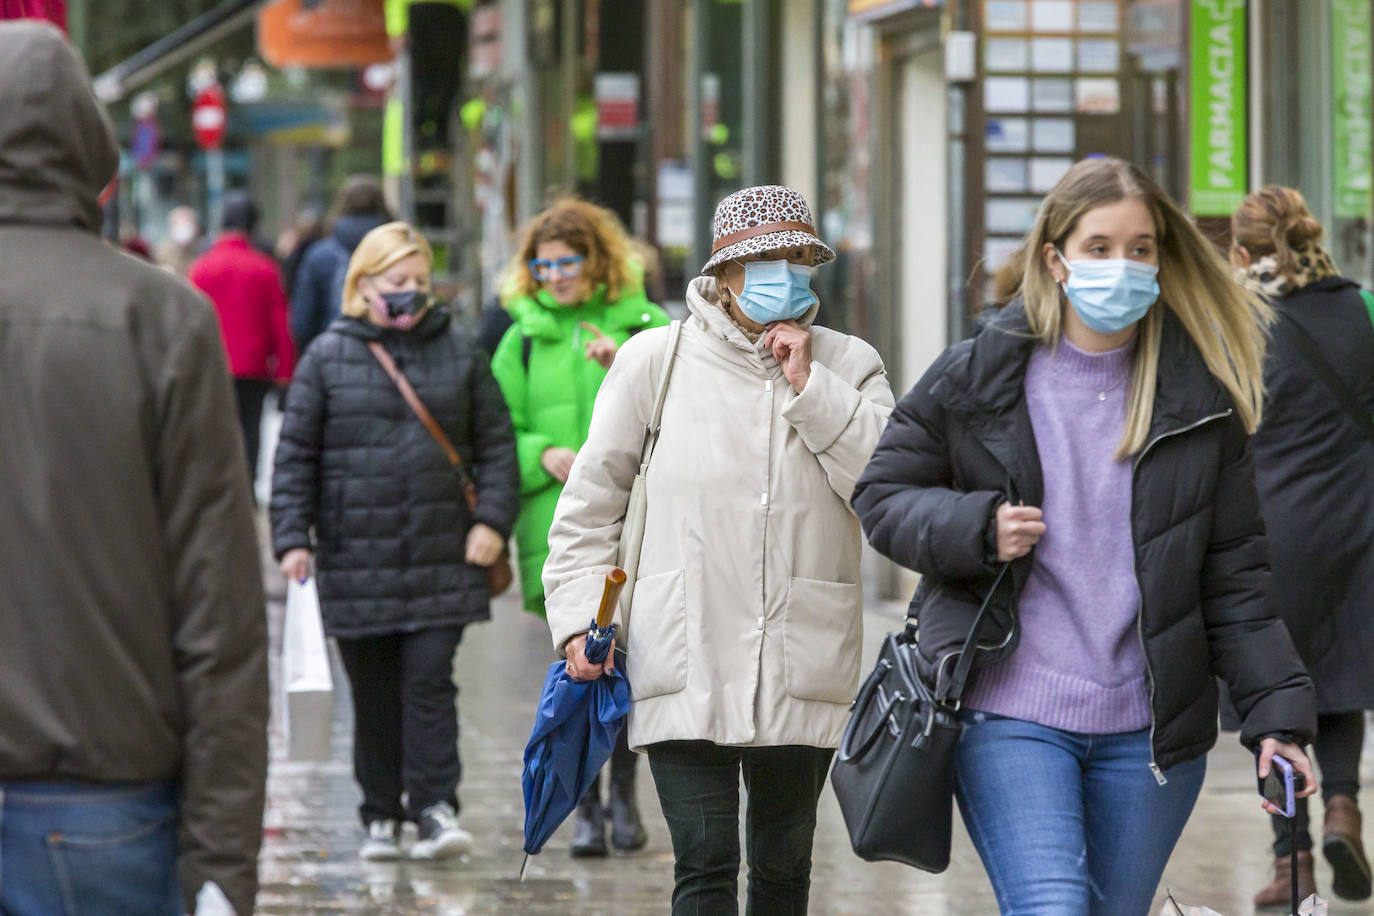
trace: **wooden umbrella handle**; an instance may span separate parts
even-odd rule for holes
[[[617,567],[612,569],[607,573],[602,597],[596,620],[597,628],[604,630],[612,623],[616,607],[621,593],[627,582],[627,575],[624,570]]]

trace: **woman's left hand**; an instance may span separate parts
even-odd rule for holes
[[[1303,774],[1305,784],[1302,790],[1295,793],[1295,797],[1302,798],[1315,794],[1318,789],[1318,783],[1307,756],[1301,747],[1295,744],[1280,741],[1276,738],[1266,738],[1261,741],[1259,758],[1257,764],[1257,775],[1262,780],[1268,775],[1272,766],[1271,759],[1277,755],[1285,758],[1292,764],[1295,772]],[[1279,815],[1283,813],[1265,799],[1261,806],[1271,814]]]
[[[770,325],[763,339],[764,345],[771,348],[774,356],[781,365],[786,378],[798,394],[804,390],[810,378],[810,367],[812,359],[810,332],[801,328],[795,321],[785,321]]]
[[[470,529],[466,542],[466,562],[471,565],[483,567],[492,566],[500,556],[505,544],[504,540],[498,532],[485,524],[477,523]]]
[[[586,359],[596,361],[603,369],[610,369],[618,352],[618,347],[615,342],[596,326],[585,320],[579,324],[595,337],[585,345]]]

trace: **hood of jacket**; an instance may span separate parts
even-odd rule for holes
[[[0,23],[0,166],[0,223],[78,227],[96,233],[101,225],[98,197],[118,169],[118,149],[111,123],[92,91],[85,66],[57,28],[43,22]]]
[[[440,305],[433,305],[411,330],[406,331],[380,326],[365,318],[346,316],[340,317],[332,323],[330,330],[345,335],[361,339],[366,342],[375,341],[386,343],[401,340],[426,341],[435,337],[444,331],[451,323],[451,315],[447,308]]]
[[[350,254],[354,251],[367,233],[389,221],[389,217],[384,214],[349,214],[338,217],[333,223],[331,230],[332,237]]]

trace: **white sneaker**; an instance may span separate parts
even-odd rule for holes
[[[365,861],[394,861],[402,858],[398,842],[399,832],[396,820],[385,819],[371,822],[368,826],[368,837],[359,851],[359,857]]]
[[[423,810],[419,820],[419,840],[411,847],[409,855],[412,859],[433,860],[448,858],[468,853],[472,847],[472,836],[459,826],[458,817],[452,806],[447,803],[440,803]]]

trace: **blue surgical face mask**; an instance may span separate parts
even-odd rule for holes
[[[1129,259],[1093,259],[1069,261],[1056,248],[1056,253],[1069,272],[1069,279],[1062,286],[1069,301],[1085,325],[1097,333],[1112,334],[1125,330],[1141,320],[1160,296],[1157,266]]]
[[[752,261],[745,264],[745,279],[743,290],[734,296],[743,314],[756,323],[764,326],[781,321],[795,320],[805,315],[817,301],[815,294],[809,289],[814,267],[795,264],[785,260]]]

